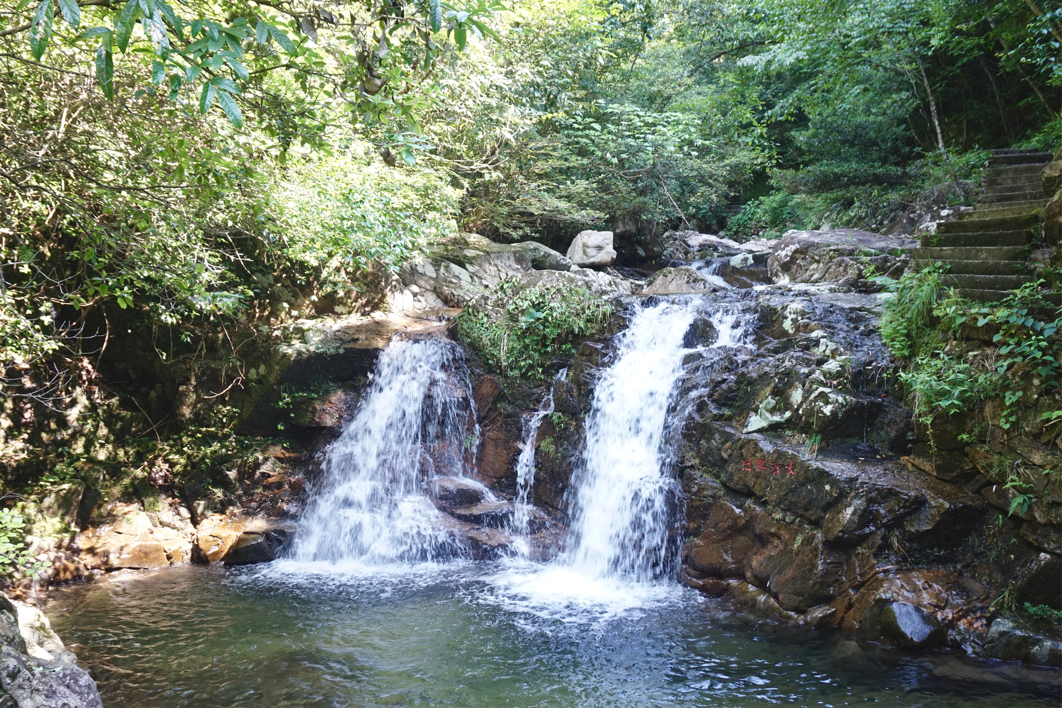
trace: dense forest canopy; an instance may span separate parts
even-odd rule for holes
[[[349,298],[435,239],[462,229],[503,241],[533,238],[561,248],[579,229],[624,223],[636,230],[676,227],[718,231],[729,205],[745,205],[726,228],[732,236],[822,223],[886,228],[887,217],[927,187],[953,185],[956,202],[966,198],[960,185],[984,160],[982,149],[1019,145],[1055,151],[1062,133],[1062,6],[1042,0],[678,0],[463,2],[251,0],[9,0],[0,11],[0,354],[6,367],[0,396],[66,411],[75,388],[92,383],[116,337],[133,336],[162,364],[210,362],[213,389],[220,391],[245,377],[239,348],[262,327],[297,315],[291,303]],[[279,284],[301,298],[276,299]]]

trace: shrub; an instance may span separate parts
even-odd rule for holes
[[[507,375],[537,379],[545,376],[546,365],[557,356],[575,353],[575,342],[580,339],[600,332],[611,317],[612,306],[583,288],[572,288],[557,284],[532,286],[522,289],[516,279],[511,278],[500,282],[489,301],[474,301],[458,316],[458,331],[463,340],[477,351],[485,361]]]

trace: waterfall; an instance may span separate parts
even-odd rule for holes
[[[464,471],[464,441],[468,432],[470,398],[461,349],[445,339],[395,339],[380,355],[371,385],[353,418],[324,456],[322,480],[315,487],[294,548],[294,558],[301,561],[327,561],[354,560],[373,565],[448,557],[456,551],[458,544],[423,491],[424,479],[441,475],[461,476]]]
[[[571,533],[569,549],[560,561],[588,578],[621,577],[645,582],[659,576],[670,567],[674,550],[669,542],[677,512],[678,488],[668,473],[665,433],[668,427],[668,412],[683,369],[683,358],[691,351],[684,346],[685,334],[707,302],[699,297],[680,302],[666,302],[638,310],[619,340],[616,360],[598,381],[586,427],[586,443],[582,463],[573,477],[571,491]],[[708,316],[718,333],[712,348],[741,345],[747,335],[742,327],[739,309],[716,306]]]
[[[553,391],[551,386],[545,407],[531,415],[525,423],[525,432],[523,445],[516,464],[517,480],[517,492],[510,531],[513,539],[513,548],[518,556],[526,559],[530,552],[530,513],[533,507],[527,500],[533,486],[535,469],[536,442],[537,434],[543,420],[554,411]],[[563,369],[557,374],[557,379],[563,379],[568,369]]]

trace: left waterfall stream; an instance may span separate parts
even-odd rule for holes
[[[371,565],[410,561],[444,560],[460,553],[460,543],[425,493],[425,481],[435,477],[464,477],[470,464],[466,440],[475,438],[474,413],[461,348],[444,338],[397,338],[381,353],[371,384],[356,413],[324,456],[322,477],[312,490],[291,558],[304,562],[355,561]]]

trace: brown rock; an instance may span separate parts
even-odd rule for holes
[[[481,417],[486,416],[497,400],[503,393],[502,389],[496,378],[490,375],[483,375],[476,382],[473,389],[473,399],[475,403],[477,411]]]
[[[968,471],[970,465],[963,453],[956,450],[940,450],[927,443],[917,443],[909,457],[910,461],[918,468],[938,478],[945,480],[952,480]]]
[[[104,570],[127,569],[146,569],[167,566],[170,562],[163,544],[156,540],[150,532],[139,534],[125,534],[110,525],[98,528],[90,528],[75,538],[75,547],[81,551],[80,558],[87,568]]]
[[[748,528],[744,514],[741,510],[725,501],[717,501],[711,504],[704,530],[700,537],[691,542],[688,552],[688,561],[690,566],[697,571],[713,577],[744,577],[746,563],[757,546],[747,533]]]
[[[1038,548],[1056,554],[1062,554],[1062,530],[1055,526],[1047,526],[1033,522],[1025,522],[1020,531],[1020,535],[1027,541]]]
[[[511,468],[511,461],[518,448],[514,442],[501,430],[488,430],[484,433],[478,458],[478,471],[487,477],[497,480],[507,476]]]
[[[249,521],[246,517],[235,515],[213,515],[203,520],[197,528],[195,546],[193,550],[196,560],[206,563],[221,561],[230,548],[239,539]]]

